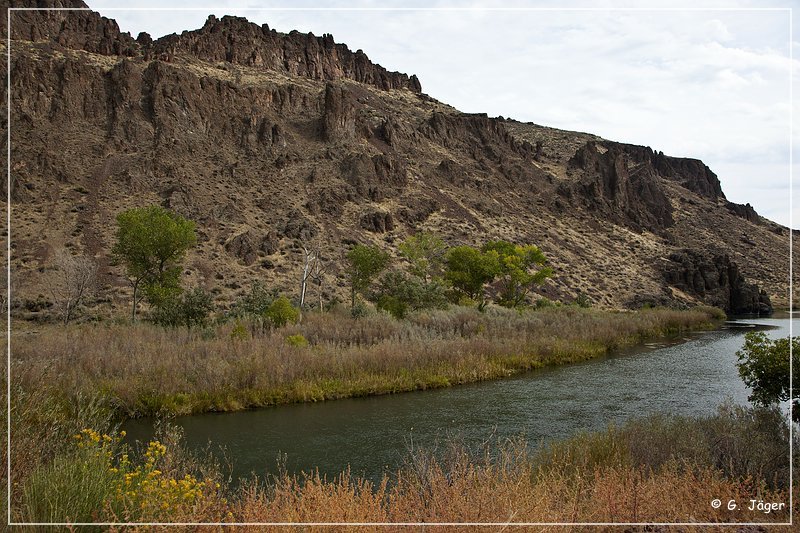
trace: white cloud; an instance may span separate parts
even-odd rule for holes
[[[787,187],[789,142],[789,71],[798,72],[798,64],[790,65],[788,12],[782,11],[489,11],[259,11],[234,0],[215,1],[216,8],[185,12],[133,12],[105,11],[99,1],[91,7],[119,21],[121,28],[135,34],[144,29],[156,36],[201,27],[208,13],[240,15],[284,32],[297,29],[303,32],[332,33],[337,41],[362,49],[373,59],[389,69],[419,74],[425,92],[466,112],[486,112],[557,127],[591,132],[615,140],[651,146],[672,155],[700,158],[719,174],[726,194],[734,201],[752,203],[759,212],[788,225],[787,190],[778,195],[763,192],[763,186]],[[130,1],[131,6],[195,6],[191,1]],[[515,2],[506,6],[564,6],[563,2]],[[385,3],[353,1],[337,5],[372,8],[383,7]],[[396,6],[446,6],[442,2],[431,4],[420,1],[389,4]],[[568,5],[597,7],[596,2],[574,2]],[[292,7],[319,5],[307,0]],[[729,9],[730,2],[710,2]],[[636,6],[658,6],[653,0]],[[616,7],[620,4],[607,1],[601,5]],[[670,5],[694,6],[688,1]]]

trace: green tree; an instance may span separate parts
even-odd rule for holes
[[[500,286],[498,294],[498,303],[506,307],[517,307],[523,304],[529,292],[534,285],[538,285],[553,274],[551,268],[544,266],[548,260],[536,245],[519,245],[501,240],[488,242],[481,248],[484,253],[494,252],[498,253],[499,265],[498,275],[500,282]]]
[[[483,309],[486,303],[484,294],[486,285],[495,279],[500,272],[500,256],[496,251],[492,250],[485,252],[470,246],[460,246],[449,249],[445,260],[446,268],[444,276],[456,292],[479,302],[479,309]]]
[[[363,292],[368,289],[375,277],[383,271],[387,266],[389,262],[389,254],[376,247],[357,244],[346,255],[347,264],[346,269],[346,274],[351,287],[351,310],[355,310],[356,299],[356,295]]]
[[[737,352],[739,376],[752,391],[748,399],[755,404],[766,406],[789,400],[790,339],[788,337],[771,340],[762,332],[751,332],[745,335],[745,343],[742,349]],[[792,410],[794,422],[800,422],[800,337],[794,337],[791,341],[793,380]]]
[[[447,303],[445,296],[444,288],[440,282],[435,280],[428,282],[415,276],[411,277],[406,273],[398,271],[393,271],[385,274],[380,278],[378,285],[372,296],[372,300],[376,303],[377,307],[390,313],[396,318],[404,318],[409,311],[424,309],[445,307]]]
[[[155,303],[174,296],[179,290],[179,281],[182,261],[187,251],[196,241],[195,224],[179,215],[158,206],[129,209],[117,216],[116,242],[112,249],[112,253],[118,262],[125,265],[127,275],[133,289],[132,319],[136,319],[137,306],[141,298],[140,289],[146,288],[148,295]]]
[[[404,242],[399,245],[400,254],[410,263],[409,272],[426,282],[437,275],[440,271],[447,249],[443,240],[438,236],[429,232],[421,232],[413,236],[408,237]]]

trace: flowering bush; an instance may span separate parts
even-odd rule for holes
[[[39,520],[62,522],[112,520],[118,521],[171,520],[178,516],[190,516],[201,506],[224,501],[219,496],[220,484],[209,478],[200,479],[190,474],[178,475],[165,469],[168,458],[168,448],[158,440],[149,441],[141,461],[132,461],[121,441],[125,434],[124,430],[117,436],[102,434],[92,429],[85,429],[73,436],[75,447],[74,454],[57,462],[32,477],[36,485],[28,488],[28,496],[37,506],[29,506],[30,512]],[[91,488],[91,498],[86,498],[87,487]]]

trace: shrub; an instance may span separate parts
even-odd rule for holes
[[[386,311],[395,318],[400,319],[405,318],[408,311],[408,303],[405,301],[395,296],[387,295],[383,295],[378,297],[376,305],[379,310]]]
[[[354,318],[362,318],[368,316],[370,313],[369,307],[363,302],[357,301],[351,309],[351,316]]]
[[[579,291],[575,299],[575,304],[579,307],[583,308],[587,308],[591,307],[591,301],[587,295],[581,291]]]
[[[209,314],[213,309],[213,303],[211,295],[200,287],[196,287],[190,291],[184,293],[181,302],[181,316],[183,324],[188,328],[195,326],[205,326],[207,322]]]
[[[239,320],[237,320],[234,325],[230,333],[230,338],[233,340],[245,340],[249,338],[249,334],[243,323]]]
[[[229,316],[236,317],[243,317],[247,316],[254,317],[260,317],[264,316],[270,307],[278,297],[277,289],[268,290],[262,283],[257,281],[252,285],[249,293],[239,298],[234,304],[229,312]]]
[[[290,335],[286,337],[287,344],[294,347],[305,347],[309,344],[307,340],[303,335],[298,333],[299,334]]]
[[[108,469],[115,443],[107,434],[102,436],[91,430],[85,430],[76,436],[76,447],[63,455],[56,456],[51,463],[41,466],[35,470],[25,484],[24,491],[24,507],[23,514],[26,520],[34,522],[91,522],[98,521],[100,512],[106,507],[109,495],[113,494],[116,484],[116,474]]]
[[[121,521],[149,521],[186,516],[203,505],[219,501],[217,473],[200,477],[186,471],[192,458],[187,458],[177,442],[153,440],[148,443],[141,461],[130,461],[126,446],[120,444],[125,432],[116,438],[88,428],[73,436],[73,446],[67,454],[56,457],[53,462],[38,469],[25,483],[23,514],[25,519],[34,522],[102,522],[112,518]]]
[[[188,328],[205,326],[209,315],[213,308],[212,296],[199,286],[181,295],[174,294],[161,299],[151,315],[151,320],[155,323],[167,327],[176,327],[182,325]]]
[[[293,306],[289,299],[284,296],[281,296],[272,303],[263,315],[276,327],[282,327],[289,323],[297,323],[300,318],[300,310]]]
[[[559,303],[542,296],[541,298],[537,299],[534,305],[534,309],[542,309],[556,307]]]
[[[428,282],[416,277],[412,278],[402,272],[396,271],[385,274],[381,279],[379,285],[375,292],[371,295],[378,308],[386,311],[396,318],[404,318],[409,311],[413,311],[434,308],[444,308],[447,304],[443,286],[437,281]]]
[[[725,312],[721,309],[717,307],[707,306],[700,305],[702,306],[695,306],[693,310],[704,312],[709,315],[712,319],[717,320],[726,320],[727,316]]]

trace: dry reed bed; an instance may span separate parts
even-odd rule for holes
[[[578,439],[567,444],[570,454],[552,453],[543,463],[540,457],[531,456],[522,442],[506,443],[495,453],[480,456],[455,446],[447,457],[438,459],[424,453],[415,455],[390,483],[387,477],[377,486],[346,472],[330,481],[316,475],[280,476],[271,487],[253,483],[226,497],[212,494],[199,505],[169,517],[169,521],[193,521],[259,523],[319,523],[452,523],[590,522],[598,523],[639,522],[783,522],[788,520],[788,510],[766,514],[745,509],[735,514],[725,508],[714,510],[709,502],[716,497],[725,502],[733,500],[746,505],[752,498],[788,503],[788,490],[771,488],[752,477],[732,477],[719,470],[687,462],[678,456],[656,467],[632,461],[621,433],[598,434],[595,439]],[[320,531],[327,527],[307,527],[303,530]]]
[[[485,314],[466,308],[417,314],[401,322],[383,314],[356,319],[336,314],[309,314],[301,325],[263,331],[252,325],[246,339],[231,335],[234,326],[228,323],[207,331],[167,330],[147,324],[125,325],[84,325],[69,327],[46,327],[17,336],[12,342],[13,381],[26,389],[48,386],[58,395],[101,391],[127,416],[149,415],[165,411],[180,414],[229,410],[299,401],[311,401],[430,388],[497,378],[542,366],[569,363],[603,355],[611,350],[665,334],[712,326],[719,316],[713,308],[682,311],[661,309],[622,313],[569,307],[521,313],[497,309]],[[301,333],[308,341],[308,346],[291,346],[286,337]]]

